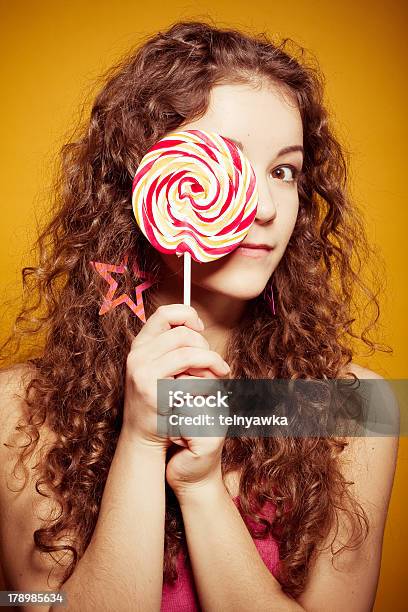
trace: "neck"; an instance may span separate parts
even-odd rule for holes
[[[230,333],[240,321],[245,311],[246,301],[212,291],[201,286],[193,284],[191,288],[191,306],[195,309],[205,325],[205,329],[201,333],[208,342],[211,350],[217,351],[224,359],[226,347]],[[171,275],[161,282],[159,288],[151,294],[155,310],[159,305],[168,304],[183,303],[183,286],[175,275]]]

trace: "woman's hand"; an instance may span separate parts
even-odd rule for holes
[[[180,427],[181,437],[169,437],[173,442],[183,448],[176,449],[173,455],[170,450],[171,457],[167,464],[166,471],[166,480],[178,498],[189,493],[194,488],[201,487],[211,483],[222,483],[221,457],[225,436],[200,437],[183,434],[183,427]],[[188,374],[181,374],[177,378],[187,379],[196,378],[219,378],[209,371],[197,371],[193,377]],[[216,408],[212,415],[217,418]],[[207,408],[205,413],[212,416]],[[229,375],[222,375],[223,379]]]
[[[166,449],[173,441],[166,435],[160,435],[157,430],[157,380],[166,378],[173,379],[184,372],[208,371],[205,375],[225,376],[229,370],[228,366],[217,352],[209,350],[209,344],[199,332],[203,329],[196,310],[192,307],[181,304],[162,305],[149,318],[141,330],[132,342],[126,365],[124,410],[123,419],[123,427],[134,437],[146,443]]]

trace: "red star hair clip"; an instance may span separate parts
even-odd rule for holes
[[[116,273],[123,274],[127,270],[128,254],[126,254],[123,259],[121,265],[115,265],[106,263],[90,261],[90,264],[103,279],[108,282],[109,287],[99,311],[99,315],[103,315],[117,306],[124,303],[133,311],[135,315],[145,323],[146,321],[142,294],[144,290],[150,287],[155,281],[148,273],[139,270],[136,264],[133,264],[133,271],[136,277],[145,281],[135,286],[136,304],[128,294],[122,294],[114,299],[114,295],[118,286],[118,282],[112,277],[111,273]]]

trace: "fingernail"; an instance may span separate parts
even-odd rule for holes
[[[201,318],[196,319],[198,320],[198,324],[201,329],[204,329],[204,324]]]
[[[223,361],[223,363],[227,371],[230,371],[230,367],[227,362]]]

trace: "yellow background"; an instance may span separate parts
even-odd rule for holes
[[[211,0],[205,3],[116,1],[98,0],[59,2],[43,0],[39,2],[2,2],[1,67],[2,72],[1,129],[2,218],[0,247],[1,261],[0,297],[2,301],[18,294],[21,285],[20,267],[34,262],[28,251],[35,233],[36,217],[41,220],[46,203],[50,169],[60,146],[69,136],[77,120],[82,100],[91,100],[97,76],[144,36],[165,29],[178,19],[214,19],[215,24],[287,36],[302,44],[316,56],[326,77],[326,97],[338,134],[352,154],[351,179],[355,198],[366,213],[370,238],[380,246],[387,265],[388,289],[382,301],[382,338],[394,348],[394,356],[379,354],[372,358],[360,358],[354,360],[390,378],[407,378],[407,329],[405,317],[407,310],[407,205],[404,191],[406,147],[405,103],[406,99],[406,11],[402,2],[356,1],[306,1],[276,2],[255,0],[251,2]],[[385,537],[380,581],[375,611],[390,610],[394,612],[405,610],[407,536],[406,485],[408,449],[407,438],[400,442],[399,460]],[[7,333],[15,306],[2,307],[1,332]]]

